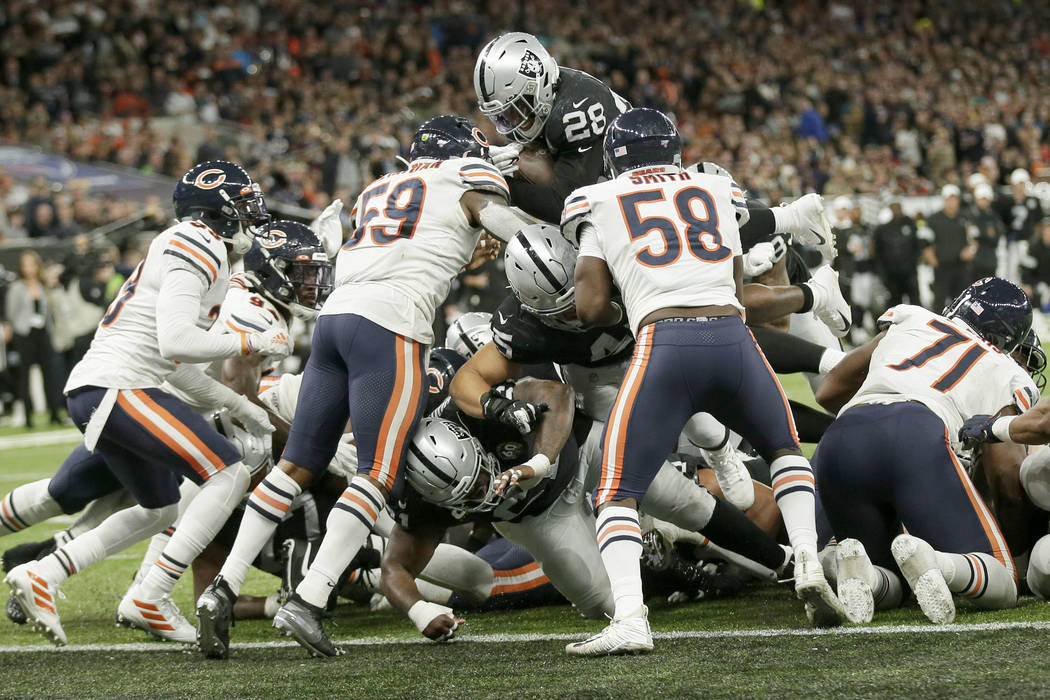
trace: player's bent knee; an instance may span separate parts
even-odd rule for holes
[[[304,487],[310,483],[314,476],[312,472],[293,463],[287,459],[281,458],[275,468],[282,471],[296,481],[299,485]]]
[[[1041,449],[1025,458],[1021,465],[1020,472],[1020,480],[1024,490],[1035,505],[1044,510],[1050,510],[1050,447]]]
[[[1042,600],[1050,600],[1050,535],[1044,535],[1032,548],[1026,577],[1029,588],[1036,597]]]

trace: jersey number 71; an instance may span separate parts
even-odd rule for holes
[[[678,218],[685,227],[684,234],[686,245],[694,257],[706,263],[722,262],[732,256],[732,250],[724,245],[718,226],[719,222],[713,198],[707,190],[695,186],[682,189],[675,194],[673,202]],[[671,219],[658,216],[643,217],[639,209],[641,205],[667,202],[665,193],[661,188],[627,193],[618,197],[624,221],[632,241],[642,238],[652,231],[658,231],[664,239],[664,252],[656,252],[651,244],[636,254],[637,262],[649,267],[661,267],[673,264],[680,258],[682,246],[682,234]],[[704,208],[702,216],[697,214],[693,207],[699,202]]]

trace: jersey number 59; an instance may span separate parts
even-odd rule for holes
[[[413,237],[419,220],[425,197],[426,185],[419,177],[399,182],[391,190],[389,182],[381,183],[363,194],[360,205],[363,211],[359,226],[342,247],[347,250],[358,245],[368,231],[376,245],[386,245],[400,239],[409,239]],[[383,205],[382,215],[390,224],[397,223],[396,232],[387,233],[388,224],[372,222],[381,215],[380,209],[368,206],[374,199],[386,193],[390,189]]]
[[[684,236],[686,245],[694,257],[704,262],[713,263],[724,261],[732,256],[732,250],[723,244],[723,240],[718,228],[718,218],[714,202],[709,192],[699,187],[689,187],[676,192],[673,202],[678,219],[685,227]],[[652,231],[657,231],[662,235],[664,243],[663,252],[656,252],[651,244],[637,253],[635,258],[642,264],[649,267],[663,267],[674,263],[679,259],[683,245],[682,236],[676,223],[669,218],[657,216],[643,217],[639,209],[640,205],[666,202],[665,193],[661,188],[627,193],[618,197],[624,221],[632,241],[642,238]],[[695,208],[698,203],[704,208],[701,215]]]

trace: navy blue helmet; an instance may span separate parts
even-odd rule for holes
[[[1004,279],[996,277],[987,277],[970,284],[943,312],[944,316],[961,320],[988,342],[1006,353],[1013,353],[1025,339],[1031,329],[1032,319],[1032,309],[1029,299],[1020,287]]]
[[[1023,366],[1033,379],[1041,393],[1048,380],[1044,374],[1047,364],[1047,357],[1035,330],[1031,329],[1013,354],[1016,361]]]
[[[333,267],[318,236],[306,225],[294,221],[278,220],[258,232],[244,258],[245,271],[263,296],[302,320],[312,320],[332,289]]]
[[[414,136],[411,144],[409,157],[410,161],[420,158],[432,158],[440,160],[463,157],[476,157],[488,160],[489,145],[485,135],[467,119],[453,115],[441,115],[430,119],[421,124]]]
[[[614,177],[625,171],[644,166],[669,165],[681,166],[681,138],[675,126],[667,116],[658,110],[646,108],[633,108],[617,116],[608,127],[605,133],[603,148],[606,168],[610,176]]]
[[[431,350],[429,354],[429,362],[427,371],[428,389],[426,415],[430,415],[448,397],[450,384],[457,371],[466,363],[467,359],[460,353],[452,349],[439,347]]]
[[[197,220],[209,226],[219,237],[243,248],[239,253],[245,252],[248,242],[246,234],[269,223],[270,218],[261,189],[241,166],[227,161],[209,161],[195,165],[177,182],[173,195],[175,215],[178,220]]]

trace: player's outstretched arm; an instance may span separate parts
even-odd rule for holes
[[[828,411],[835,414],[850,400],[863,383],[867,376],[872,354],[886,333],[882,332],[877,335],[868,343],[851,351],[827,374],[816,391],[815,397],[817,402]]]
[[[459,409],[474,418],[483,418],[482,397],[495,386],[519,375],[521,366],[507,359],[491,341],[473,355],[456,373],[450,385],[450,394]]]
[[[474,226],[479,226],[506,244],[519,231],[532,222],[509,206],[505,198],[497,194],[475,190],[469,190],[462,195],[460,202],[469,222]]]
[[[444,534],[444,527],[424,527],[417,531],[407,532],[396,524],[391,533],[381,565],[381,590],[393,606],[409,616],[423,635],[436,641],[442,641],[452,637],[457,627],[466,620],[454,618],[450,608],[425,601],[416,586],[415,579],[430,561]]]
[[[549,407],[537,428],[533,448],[533,455],[525,463],[505,471],[499,475],[495,493],[504,493],[516,486],[526,489],[536,486],[544,478],[557,476],[553,466],[571,434],[575,407],[575,393],[569,385],[547,380],[526,379],[515,385],[515,399]]]
[[[973,444],[985,442],[1009,442],[1032,445],[1050,444],[1050,401],[1041,401],[1020,416],[1008,416],[976,415],[966,420],[959,433],[960,440],[967,444]]]
[[[584,323],[591,326],[604,327],[615,325],[623,319],[624,309],[611,300],[613,281],[607,263],[602,259],[582,254],[578,259],[574,275],[576,309],[578,318]]]

